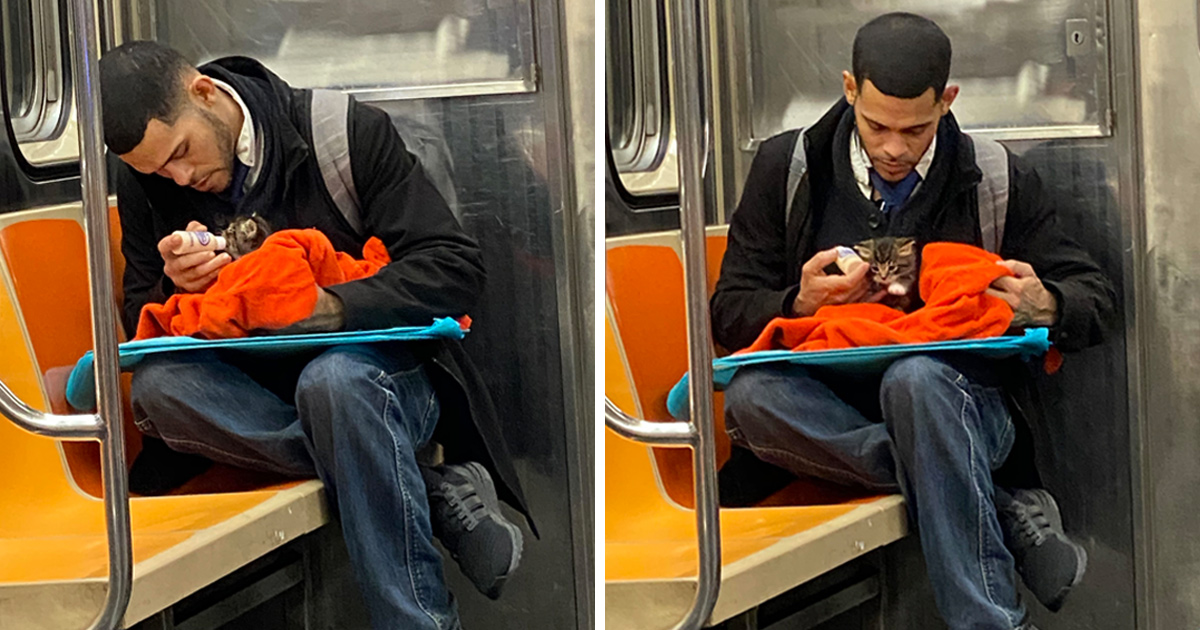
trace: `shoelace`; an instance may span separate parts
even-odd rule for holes
[[[1025,543],[1030,543],[1034,546],[1039,546],[1047,537],[1047,533],[1051,528],[1049,520],[1040,506],[1018,505],[1012,508],[1015,517],[1019,535]]]
[[[455,486],[446,482],[442,482],[439,488],[453,516],[460,521],[468,532],[473,531],[479,524],[482,513],[486,509],[484,503],[472,486]]]

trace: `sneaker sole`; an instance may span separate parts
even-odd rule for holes
[[[460,466],[467,470],[486,509],[487,513],[509,533],[513,546],[513,554],[508,568],[505,574],[498,579],[495,587],[487,594],[492,598],[492,590],[498,595],[507,578],[513,574],[519,565],[523,550],[523,535],[520,529],[503,516],[494,483],[486,469],[477,462],[468,462]]]
[[[1051,612],[1058,612],[1070,591],[1081,582],[1086,570],[1088,562],[1088,557],[1085,547],[1063,534],[1062,536],[1071,546],[1075,553],[1077,561],[1076,572],[1071,582],[1057,593],[1052,601],[1044,604]],[[1063,532],[1061,513],[1056,502],[1048,491],[1041,489],[1032,489],[1025,492],[1037,496],[1037,501],[1043,508],[1048,520],[1056,531]]]

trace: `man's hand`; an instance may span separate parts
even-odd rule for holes
[[[203,292],[214,283],[220,270],[233,260],[228,254],[209,251],[194,252],[182,255],[173,254],[173,250],[182,245],[182,237],[172,233],[158,242],[158,249],[164,261],[164,273],[180,291],[191,293]],[[186,231],[207,231],[206,227],[198,222],[193,221],[188,224]]]
[[[313,313],[306,319],[281,329],[265,331],[269,334],[278,335],[341,331],[345,324],[344,307],[340,298],[318,286],[318,299]]]
[[[805,317],[814,315],[819,308],[827,305],[878,301],[887,292],[880,292],[873,296],[869,295],[870,283],[865,280],[870,267],[866,263],[858,265],[847,275],[827,275],[824,270],[829,265],[835,262],[838,257],[836,249],[829,249],[818,253],[803,266],[800,289],[793,304],[792,310],[796,316]]]
[[[1019,328],[1034,326],[1054,326],[1058,320],[1058,304],[1055,295],[1047,290],[1030,265],[1016,260],[1008,260],[997,263],[1012,272],[1016,277],[1004,276],[993,282],[987,293],[1008,303],[1014,312],[1012,327]]]

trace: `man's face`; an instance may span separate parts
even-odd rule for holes
[[[886,95],[878,90],[868,78],[858,87],[852,74],[844,72],[843,77],[847,101],[854,106],[857,129],[864,149],[867,153],[876,172],[886,180],[893,182],[900,181],[912,171],[934,139],[941,117],[946,114],[958,91],[957,86],[948,86],[944,91],[941,99],[936,98],[934,90],[930,88],[923,94],[911,100]]]
[[[140,173],[149,174],[154,173],[173,180],[177,185],[190,187],[202,192],[218,193],[227,189],[232,181],[235,155],[235,139],[231,128],[216,115],[206,99],[214,94],[195,95],[190,84],[187,101],[180,106],[183,110],[172,125],[154,118],[148,123],[143,139],[132,151],[119,157]],[[202,78],[214,90],[218,89],[206,78]]]

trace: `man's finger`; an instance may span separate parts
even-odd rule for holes
[[[182,245],[183,241],[181,236],[176,234],[169,234],[158,242],[158,250],[164,259],[169,255],[174,257],[173,250]]]
[[[821,279],[825,284],[828,290],[834,293],[845,295],[860,289],[866,289],[869,285],[865,282],[861,276],[857,278],[852,276],[836,275],[830,275]]]
[[[1025,278],[1036,277],[1036,273],[1030,264],[1016,260],[1006,260],[996,263],[1012,272],[1018,278]]]
[[[856,286],[845,295],[844,303],[856,303],[865,301],[869,292],[869,285],[864,283]]]
[[[194,220],[190,221],[186,228],[186,231],[208,231],[207,227],[202,224]]]
[[[187,268],[182,268],[176,273],[180,280],[189,283],[193,283],[224,267],[230,261],[227,254],[221,254],[210,257],[212,258]],[[212,252],[200,252],[210,254]]]
[[[856,264],[850,273],[846,274],[846,278],[854,282],[861,282],[866,276],[870,270],[870,265],[864,261],[860,264]]]
[[[195,268],[198,275],[205,277],[212,275],[231,262],[231,257],[225,252],[215,256],[207,262],[200,265]]]
[[[802,272],[805,275],[823,275],[822,270],[830,264],[835,262],[838,258],[836,248],[833,248],[819,252],[803,265]]]
[[[218,255],[214,252],[210,251],[201,251],[197,252],[193,252],[179,256],[175,258],[172,267],[180,273],[187,273],[192,269],[210,261]]]
[[[999,291],[995,289],[988,288],[985,293],[990,296],[998,298],[1006,302],[1015,312],[1019,305],[1019,300],[1017,296],[1011,293]]]
[[[204,276],[194,281],[193,285],[196,291],[201,291],[206,289],[218,278],[221,268],[217,268]]]
[[[991,285],[991,287],[1010,293],[1019,293],[1021,288],[1021,282],[1016,278],[1007,276],[996,279]]]

